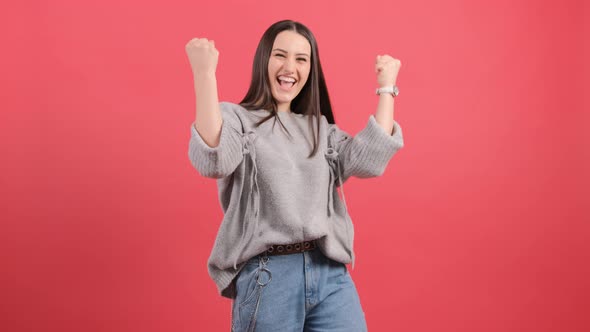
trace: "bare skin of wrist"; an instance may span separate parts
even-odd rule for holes
[[[196,101],[196,109],[195,128],[198,132],[206,144],[211,147],[215,147],[219,144],[222,122],[222,118],[218,98],[216,77],[214,73],[206,73],[194,73],[194,82]]]

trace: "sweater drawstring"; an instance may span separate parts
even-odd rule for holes
[[[354,270],[355,257],[353,247],[353,242],[350,236],[350,217],[348,214],[348,210],[346,202],[342,179],[342,174],[340,164],[339,152],[334,148],[335,130],[332,130],[328,136],[328,148],[325,155],[330,167],[330,177],[328,199],[328,216],[332,216],[334,213],[334,200],[333,191],[335,190],[334,185],[337,178],[341,194],[345,209],[345,219],[347,238],[350,242],[350,248],[349,254],[351,257],[352,263],[352,267]]]
[[[254,131],[250,131],[242,136],[243,142],[243,153],[245,157],[248,156],[253,169],[249,173],[248,201],[246,203],[246,209],[244,217],[242,221],[242,235],[238,244],[237,249],[238,254],[234,261],[233,267],[237,270],[237,263],[240,258],[244,248],[249,242],[255,233],[258,227],[258,220],[260,205],[260,197],[259,186],[257,180],[257,174],[256,153],[254,143],[256,139],[256,135]],[[253,224],[248,227],[251,222]],[[242,197],[242,192],[239,196]]]

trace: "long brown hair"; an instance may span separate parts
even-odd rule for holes
[[[296,32],[307,39],[311,47],[311,64],[309,77],[303,88],[291,103],[291,111],[300,114],[309,115],[309,123],[313,138],[313,149],[309,157],[314,156],[318,149],[320,123],[321,115],[325,116],[329,123],[335,123],[331,105],[319,57],[317,42],[311,31],[301,23],[290,20],[284,20],[275,23],[268,28],[263,35],[258,45],[254,59],[251,83],[247,93],[239,104],[245,108],[251,110],[265,109],[272,113],[258,122],[257,126],[272,118],[279,121],[282,127],[289,133],[277,115],[277,105],[272,95],[268,72],[269,59],[276,36],[281,32],[287,30]],[[316,130],[312,130],[315,124]]]

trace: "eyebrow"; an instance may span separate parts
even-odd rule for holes
[[[279,48],[277,48],[272,51],[280,51],[284,53],[288,53],[287,51]],[[303,55],[304,56],[311,57],[306,53],[298,53],[295,55],[299,56]]]

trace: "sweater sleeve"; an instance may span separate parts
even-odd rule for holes
[[[220,141],[217,146],[211,147],[205,143],[195,127],[195,123],[190,124],[191,137],[189,143],[188,156],[192,164],[202,176],[213,178],[221,178],[232,174],[243,159],[242,140],[243,135],[241,122],[230,103],[220,103],[220,108],[223,120],[221,130]]]
[[[403,138],[401,128],[397,122],[394,122],[393,133],[389,134],[379,125],[372,114],[365,128],[358,133],[353,137],[333,124],[330,127],[329,134],[330,146],[336,150],[343,182],[351,176],[362,178],[376,177],[382,175],[389,161],[397,151],[403,147]]]

